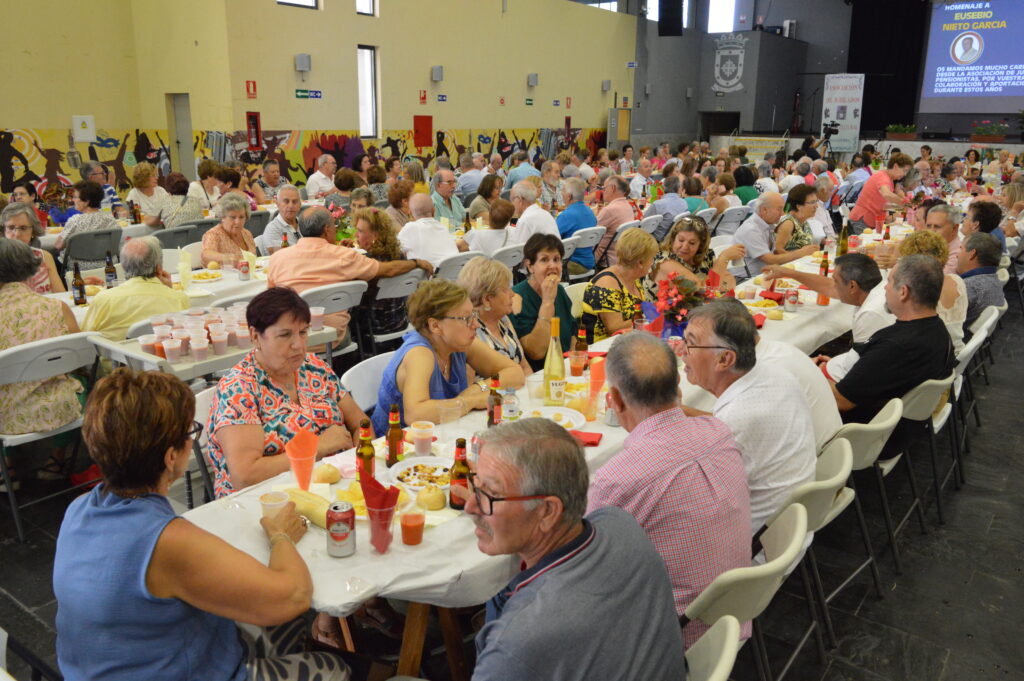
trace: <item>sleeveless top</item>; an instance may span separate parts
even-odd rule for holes
[[[375,433],[383,434],[387,431],[390,405],[397,403],[402,427],[407,425],[404,415],[404,405],[401,392],[396,383],[397,372],[409,350],[415,347],[426,347],[433,352],[433,348],[427,339],[417,331],[413,330],[403,336],[403,344],[394,354],[384,371],[378,394],[378,401],[371,418]],[[455,398],[468,387],[465,353],[452,353],[450,357],[450,367],[449,378],[445,378],[435,356],[435,366],[429,382],[429,398],[441,400]]]
[[[52,584],[59,605],[56,619],[58,663],[67,680],[135,681],[145,679],[192,681],[242,681],[247,678],[245,660],[235,624],[231,620],[205,612],[180,600],[156,598],[146,589],[146,574],[157,540],[169,522],[177,517],[166,497],[154,493],[137,498],[126,498],[107,492],[103,484],[72,502],[65,515],[57,542]]]
[[[937,314],[944,323],[950,335],[955,352],[959,352],[964,346],[964,332],[963,325],[966,319],[968,304],[968,297],[965,283],[959,275],[947,275],[952,277],[958,293],[958,297],[950,307],[943,307],[941,303],[936,308]]]
[[[35,293],[46,294],[53,292],[50,281],[49,273],[42,249],[31,247],[33,254],[41,260],[40,265],[36,272],[25,282]]]

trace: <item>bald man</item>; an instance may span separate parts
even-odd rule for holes
[[[762,195],[756,211],[749,216],[739,227],[734,236],[734,243],[743,245],[745,249],[744,261],[749,277],[759,274],[766,265],[777,265],[787,263],[811,254],[817,250],[817,245],[812,244],[802,248],[780,254],[774,254],[775,240],[775,225],[784,213],[784,201],[782,195],[776,192],[767,192]]]
[[[435,218],[435,204],[431,197],[425,194],[413,194],[410,200],[410,210],[413,220],[407,223],[398,234],[399,243],[406,258],[425,260],[436,268],[441,261],[448,257],[458,254],[460,249],[453,234]]]
[[[334,175],[337,168],[337,161],[331,154],[322,154],[317,161],[317,171],[312,174],[308,179],[306,185],[307,197],[310,199],[321,198],[327,194],[335,191],[334,180]]]

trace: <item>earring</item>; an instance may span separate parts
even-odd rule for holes
[[[492,308],[488,305],[484,305],[483,310],[486,312],[490,312]]]

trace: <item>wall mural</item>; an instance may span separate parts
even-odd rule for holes
[[[606,144],[606,130],[585,128],[521,129],[435,129],[433,146],[415,146],[413,130],[388,130],[377,140],[361,139],[355,131],[288,130],[262,130],[263,149],[250,152],[245,131],[193,131],[194,163],[208,157],[223,162],[236,159],[245,166],[251,179],[260,172],[261,164],[269,158],[278,161],[282,174],[288,181],[301,186],[316,169],[316,158],[325,153],[335,156],[339,168],[348,167],[359,154],[367,154],[376,162],[398,155],[403,160],[416,159],[432,170],[434,161],[441,156],[448,156],[456,165],[459,155],[466,152],[499,153],[506,161],[515,151],[526,150],[534,160],[539,154],[549,159],[563,149],[587,148],[592,153]],[[0,129],[0,193],[9,194],[15,183],[25,180],[34,181],[41,195],[65,193],[81,176],[67,161],[71,143],[68,129]],[[131,167],[146,160],[158,167],[161,178],[172,171],[166,131],[153,129],[98,129],[96,142],[74,144],[82,159],[99,160],[113,172],[115,188],[123,195],[131,188]]]

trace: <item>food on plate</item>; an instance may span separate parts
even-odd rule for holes
[[[871,228],[865,228],[861,234],[865,234],[869,235],[874,233],[874,230]]]
[[[97,295],[102,289],[102,287],[95,285],[85,285],[85,291],[86,295],[91,297]]]
[[[345,501],[352,504],[357,516],[362,517],[367,517],[366,505],[360,484],[356,481],[351,481],[347,489],[338,489],[336,492],[336,498],[341,501]],[[408,503],[409,497],[404,489],[400,489],[397,505],[400,507]]]
[[[202,281],[207,280],[205,281],[220,279],[223,275],[219,272],[212,272],[199,271],[192,273],[192,280]]]
[[[321,463],[313,470],[313,483],[326,483],[330,484],[337,483],[341,478],[339,469],[335,466],[328,463]]]
[[[765,281],[763,275],[758,275],[754,278],[753,283],[758,286],[763,286],[765,285]]]
[[[295,503],[297,513],[306,517],[313,523],[322,528],[326,528],[326,514],[329,504],[328,500],[315,493],[294,488],[284,490],[288,495],[291,501]]]
[[[449,466],[429,464],[416,464],[399,473],[397,476],[400,482],[416,487],[423,487],[430,484],[442,486],[450,484],[450,471]]]
[[[552,420],[557,423],[561,424],[564,419],[564,415],[559,412],[556,412],[552,414]]]
[[[763,299],[751,303],[747,303],[750,307],[763,308],[767,309],[774,308],[778,308],[778,303],[772,300]]]
[[[427,485],[424,489],[419,492],[416,498],[417,505],[426,510],[439,510],[445,507],[446,499],[443,491],[435,485]]]
[[[749,288],[745,288],[741,289],[738,289],[736,293],[738,299],[744,300],[745,299],[753,299],[755,295],[755,289]]]
[[[776,307],[776,308],[768,310],[767,315],[768,320],[783,320],[783,310]]]
[[[210,261],[207,265],[207,269],[212,270],[218,270],[221,268],[221,264],[217,261]]]

